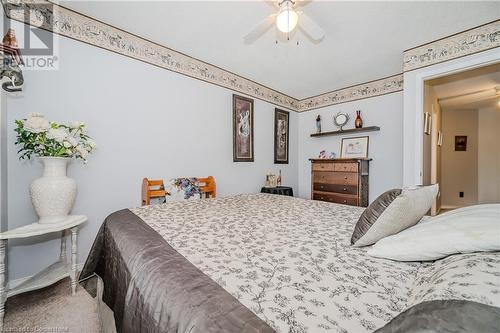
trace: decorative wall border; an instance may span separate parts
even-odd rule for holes
[[[30,25],[34,25],[51,32],[153,65],[164,69],[219,86],[298,112],[303,112],[338,104],[379,96],[403,90],[403,74],[396,75],[340,89],[299,100],[219,67],[197,59],[72,10],[47,0],[1,0],[7,17]],[[500,19],[405,51],[403,55],[403,70],[408,71],[468,55],[500,46]],[[26,18],[21,12],[28,9],[37,13]],[[46,4],[51,6],[36,6],[40,4]]]
[[[383,95],[396,92],[403,90],[403,74],[398,74],[393,76],[356,85],[329,92],[319,95],[300,100],[298,104],[298,112],[303,112],[329,106]]]
[[[405,72],[428,66],[442,62],[473,54],[479,52],[498,47],[500,46],[500,20],[497,20],[444,38],[432,42],[421,45],[403,52],[403,69]]]
[[[7,17],[30,25],[34,25],[51,32],[135,59],[184,75],[223,87],[231,90],[263,100],[282,107],[296,111],[298,100],[275,90],[213,65],[194,58],[151,41],[125,31],[46,0],[2,0]],[[26,18],[22,11],[31,10],[36,14]],[[43,3],[46,6],[38,6]]]

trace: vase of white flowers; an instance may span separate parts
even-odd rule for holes
[[[77,122],[67,125],[47,121],[41,113],[30,113],[27,119],[16,120],[17,145],[21,146],[18,152],[21,159],[37,157],[44,167],[43,175],[30,184],[30,194],[32,202],[39,217],[39,223],[54,223],[64,220],[72,209],[76,196],[77,185],[75,181],[67,176],[67,166],[72,159],[81,159],[86,163],[88,155],[95,149],[95,143],[85,132],[85,124]]]

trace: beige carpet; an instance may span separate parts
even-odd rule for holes
[[[8,299],[6,305],[6,313],[4,323],[4,332],[54,332],[87,333],[100,333],[100,328],[97,307],[97,301],[90,296],[81,286],[78,286],[77,292],[75,296],[71,296],[69,277],[49,287],[35,291],[14,296]]]

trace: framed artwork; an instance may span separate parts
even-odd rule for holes
[[[254,139],[253,135],[254,133],[253,128],[254,124],[253,119],[254,103],[253,99],[233,94],[233,162],[254,162]]]
[[[455,136],[455,151],[466,151],[467,149],[467,136]]]
[[[275,118],[274,141],[274,164],[288,164],[289,160],[289,112],[275,108]]]
[[[367,158],[368,156],[369,136],[362,136],[364,137],[343,138],[341,146],[341,158]]]

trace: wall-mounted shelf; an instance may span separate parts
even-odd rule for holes
[[[309,135],[312,137],[330,136],[357,133],[368,132],[375,131],[379,131],[381,127],[375,126],[369,126],[367,127],[359,128],[355,128],[342,130],[326,132],[316,133]]]

